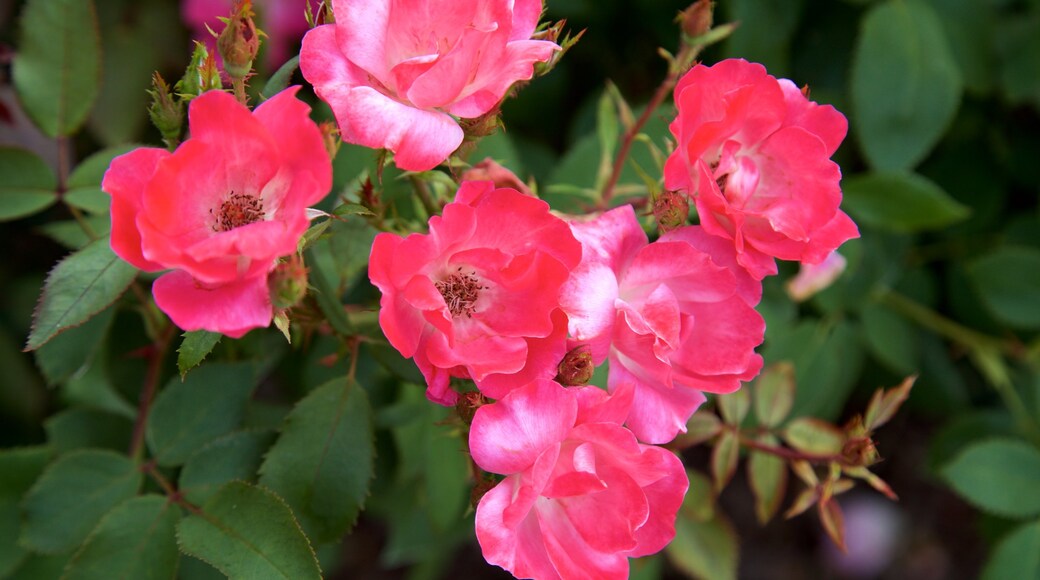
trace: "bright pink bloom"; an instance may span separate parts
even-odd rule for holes
[[[334,111],[344,140],[369,147],[391,149],[395,154],[395,163],[402,169],[417,171],[429,170],[447,158],[463,141],[463,132],[455,118],[477,118],[493,109],[514,82],[532,78],[534,62],[546,61],[559,46],[551,42],[532,40],[542,8],[542,0],[332,0],[336,22],[313,29],[305,36],[301,53],[301,72]]]
[[[476,511],[476,534],[486,560],[522,578],[628,578],[628,558],[652,554],[663,548],[675,536],[674,521],[689,484],[681,462],[673,453],[658,447],[639,444],[633,434],[618,423],[626,416],[632,390],[620,389],[612,397],[596,387],[564,388],[551,380],[539,380],[511,392],[498,402],[478,408],[471,427],[469,441],[472,458],[483,470],[508,476],[482,497]]]
[[[309,28],[305,16],[305,0],[254,0],[253,5],[257,13],[258,25],[267,35],[263,43],[265,47],[264,57],[269,67],[274,68],[279,66],[291,57],[299,40]],[[206,26],[219,34],[224,25],[218,17],[228,17],[232,11],[233,0],[181,0],[182,19],[190,28],[194,39],[205,42],[211,54],[220,62],[216,49],[215,39],[207,30]],[[312,11],[316,11],[319,3],[315,0],[306,0],[310,2]]]
[[[382,292],[379,322],[390,343],[405,357],[413,357],[428,382],[427,398],[442,404],[454,404],[458,395],[448,387],[451,376],[472,378],[486,395],[498,399],[511,389],[538,378],[551,378],[566,351],[566,318],[559,309],[560,289],[581,258],[581,248],[565,222],[550,214],[547,203],[511,189],[497,189],[489,182],[463,182],[454,201],[444,208],[443,215],[430,218],[428,235],[412,234],[406,238],[381,232],[373,243],[369,268],[370,279]]]
[[[267,288],[267,276],[279,257],[295,253],[298,240],[309,224],[305,209],[323,198],[331,188],[331,164],[319,130],[309,116],[310,107],[294,97],[298,87],[291,87],[258,106],[252,113],[227,93],[212,90],[192,100],[189,110],[190,137],[172,153],[157,148],[140,148],[114,159],[105,175],[101,188],[112,196],[112,224],[111,245],[116,254],[144,271],[174,270],[156,280],[152,290],[157,304],[183,330],[206,329],[238,338],[250,329],[269,325],[273,314]]]
[[[773,78],[761,65],[730,58],[710,67],[697,65],[680,80],[674,92],[678,115],[669,127],[678,144],[665,166],[665,184],[668,189],[688,191],[694,198],[703,228],[710,234],[731,239],[736,245],[738,262],[757,279],[777,272],[774,258],[817,264],[846,240],[859,236],[856,226],[841,209],[840,169],[830,158],[846,135],[848,121],[832,106],[813,103],[789,80]]]
[[[737,266],[732,245],[695,227],[678,228],[650,245],[630,206],[623,206],[586,221],[572,221],[571,228],[583,247],[583,260],[565,287],[561,304],[569,318],[569,331],[574,343],[589,343],[595,365],[609,359],[608,384],[612,391],[629,383],[635,385],[634,401],[626,423],[641,441],[665,444],[685,429],[686,421],[705,399],[702,392],[729,393],[758,374],[763,360],[753,351],[763,340],[765,323],[753,307],[761,298],[761,284]]]

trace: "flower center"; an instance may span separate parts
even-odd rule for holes
[[[264,216],[263,202],[257,197],[232,191],[226,199],[215,212],[211,208],[210,213],[214,214],[215,220],[212,229],[217,232],[224,232],[262,220]]]
[[[467,318],[472,317],[475,311],[475,304],[480,295],[480,290],[488,288],[481,285],[479,279],[472,273],[464,272],[460,266],[457,271],[440,281],[435,282],[435,286],[442,296],[453,318],[464,314]]]

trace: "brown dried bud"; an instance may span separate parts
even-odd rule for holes
[[[593,375],[595,367],[592,361],[591,349],[589,345],[583,344],[569,351],[558,365],[558,373],[554,380],[564,386],[579,386],[588,384]]]
[[[254,23],[251,0],[240,0],[234,7],[232,15],[226,22],[225,28],[218,37],[217,46],[224,64],[224,69],[232,79],[243,79],[248,76],[252,68],[252,64],[260,45],[259,34]]]
[[[845,443],[842,450],[842,459],[847,465],[860,466],[868,466],[878,462],[879,456],[876,447],[872,439],[868,437],[849,438]]]
[[[465,425],[470,425],[477,409],[484,405],[490,403],[489,399],[479,392],[475,391],[461,393],[456,403],[456,412]]]
[[[307,292],[307,270],[299,256],[294,254],[288,261],[280,262],[270,274],[268,278],[268,287],[272,304],[277,309],[285,309],[294,307],[303,299]]]
[[[460,179],[464,181],[475,181],[488,180],[493,182],[496,188],[511,188],[529,196],[534,196],[530,189],[515,173],[488,157],[470,168],[462,172]]]
[[[497,485],[497,481],[487,475],[483,477],[479,477],[471,491],[471,506],[475,509],[484,495]]]
[[[326,150],[330,158],[334,160],[342,143],[339,130],[336,124],[330,121],[326,121],[319,124],[319,127]]]
[[[655,198],[653,205],[653,214],[658,224],[658,228],[662,234],[676,229],[686,224],[689,211],[689,200],[684,194],[673,191],[664,191]]]

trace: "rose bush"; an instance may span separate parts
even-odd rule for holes
[[[590,344],[594,365],[609,360],[608,386],[613,390],[630,383],[635,386],[634,402],[626,423],[641,441],[665,444],[685,429],[685,422],[705,399],[702,392],[729,393],[758,374],[763,360],[753,351],[763,340],[765,323],[753,307],[761,298],[761,285],[737,266],[732,247],[692,227],[678,229],[649,244],[631,206],[622,206],[587,221],[572,221],[571,228],[583,247],[583,261],[565,287],[561,304],[568,315],[571,340]]]
[[[102,189],[112,196],[112,248],[120,257],[146,272],[173,269],[153,282],[156,304],[183,330],[205,329],[238,338],[251,329],[270,325],[273,312],[266,279],[279,257],[295,253],[298,240],[309,224],[305,209],[323,198],[331,188],[331,164],[318,128],[308,116],[311,108],[295,97],[297,86],[272,97],[252,112],[223,91],[211,91],[191,100],[189,114],[191,136],[172,153],[157,148],[139,148],[114,159],[103,180]]]
[[[628,558],[652,554],[663,548],[675,536],[674,519],[689,485],[683,465],[676,455],[659,447],[639,444],[632,433],[619,424],[626,416],[633,392],[628,386],[619,386],[611,397],[597,387],[564,388],[551,380],[538,380],[513,391],[496,403],[478,408],[472,423],[469,442],[473,459],[483,470],[507,477],[482,497],[476,511],[476,531],[485,559],[518,577],[551,578],[627,578]]]
[[[473,379],[484,393],[495,398],[536,378],[551,378],[566,349],[566,318],[559,309],[560,289],[581,257],[581,248],[564,221],[550,214],[548,203],[510,189],[497,189],[489,182],[462,182],[454,201],[445,207],[442,215],[430,218],[428,235],[412,234],[405,238],[389,233],[380,233],[373,242],[368,273],[372,282],[382,293],[379,322],[388,340],[404,357],[413,358],[428,382],[427,397],[436,402],[453,405],[458,395],[448,387],[451,376]]]
[[[300,63],[302,74],[334,111],[344,140],[369,147],[393,150],[399,168],[415,171],[429,170],[444,160],[462,143],[464,133],[455,118],[477,118],[495,108],[513,83],[533,77],[533,63],[547,60],[558,47],[554,42],[531,40],[542,10],[542,0],[446,0],[426,1],[404,0],[332,0],[336,22],[314,28],[304,37]]]
[[[674,92],[677,116],[669,127],[678,144],[664,168],[665,187],[686,192],[694,198],[703,228],[710,234],[731,239],[736,246],[738,262],[758,279],[777,272],[774,258],[815,264],[822,261],[847,239],[858,237],[858,228],[841,209],[840,168],[830,159],[847,133],[847,119],[831,106],[814,104],[791,81],[770,76],[762,65],[738,59],[728,59],[711,66],[696,65],[679,80]]]

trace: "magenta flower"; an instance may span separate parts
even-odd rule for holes
[[[332,0],[336,22],[313,29],[304,37],[300,66],[303,75],[334,111],[344,140],[369,147],[391,149],[395,154],[395,163],[402,169],[417,171],[429,170],[447,158],[463,141],[463,132],[455,118],[476,118],[492,110],[514,82],[532,78],[534,62],[546,61],[559,46],[551,42],[531,40],[543,7],[540,0]]]
[[[370,279],[382,292],[379,322],[388,340],[403,356],[413,358],[428,382],[427,398],[442,404],[454,404],[458,395],[448,387],[451,376],[473,379],[485,394],[497,399],[510,390],[538,378],[552,378],[566,350],[566,318],[559,309],[560,289],[581,258],[581,248],[565,222],[550,213],[547,203],[511,189],[497,189],[489,182],[463,182],[454,201],[444,208],[443,215],[430,218],[428,235],[412,234],[406,238],[381,232],[373,243],[369,268]]]
[[[568,316],[571,341],[590,344],[594,364],[609,360],[608,385],[612,391],[630,383],[635,389],[633,405],[625,423],[642,442],[665,444],[685,429],[686,421],[705,399],[702,392],[729,393],[759,373],[763,359],[753,351],[763,340],[765,323],[753,307],[761,298],[761,284],[736,265],[736,254],[726,240],[714,238],[697,227],[679,228],[650,245],[630,206],[622,206],[590,220],[571,222],[572,232],[583,245],[583,260],[565,287],[561,304]]]
[[[652,554],[663,548],[675,536],[674,521],[689,484],[680,459],[665,449],[638,443],[633,434],[618,423],[625,418],[633,391],[621,388],[610,397],[597,387],[565,388],[550,380],[539,380],[513,391],[497,402],[477,409],[468,439],[473,459],[483,470],[508,476],[482,497],[476,511],[476,534],[486,560],[521,578],[628,578],[628,558]]]
[[[205,329],[238,338],[250,329],[270,325],[273,312],[266,279],[279,257],[295,253],[298,240],[309,224],[305,209],[323,198],[331,188],[331,164],[318,128],[308,115],[311,108],[294,97],[298,87],[292,87],[261,104],[252,113],[227,93],[212,90],[192,100],[188,111],[191,136],[172,153],[157,148],[140,148],[114,159],[105,175],[101,188],[112,196],[112,250],[123,259],[146,272],[173,269],[156,280],[152,288],[157,305],[183,330]]]
[[[819,262],[846,240],[859,236],[857,227],[841,209],[840,168],[830,158],[847,133],[846,118],[831,106],[812,103],[790,80],[773,78],[761,65],[730,58],[710,67],[697,65],[680,80],[674,91],[678,115],[669,127],[678,145],[665,164],[665,184],[668,189],[688,191],[695,200],[702,227],[710,234],[731,239],[736,246],[738,262],[757,279],[777,272],[774,258],[814,264]]]

